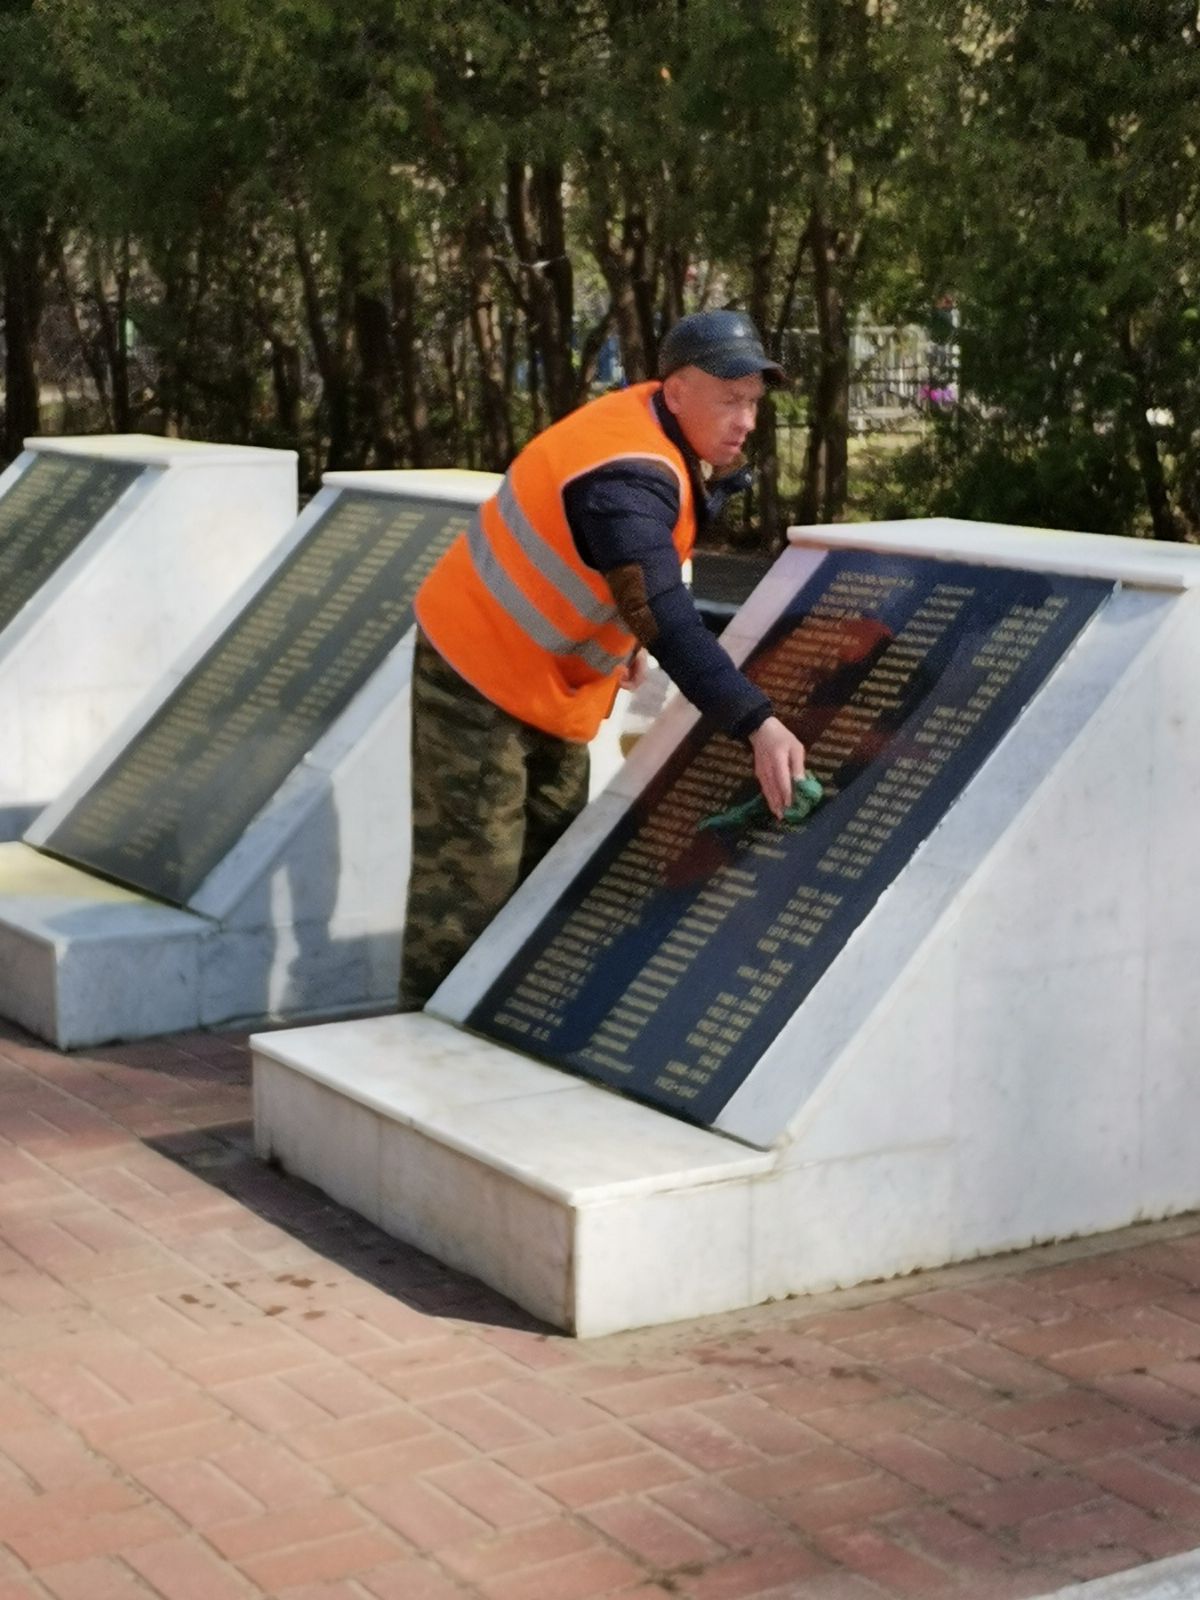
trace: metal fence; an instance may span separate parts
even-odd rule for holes
[[[852,332],[850,353],[851,375],[849,408],[851,426],[855,433],[920,430],[932,410],[955,404],[958,398],[958,352],[953,342],[940,342],[919,325],[878,325],[861,323]],[[786,363],[799,379],[798,388],[804,389],[804,375],[815,371],[818,359],[816,331],[794,329],[786,338]],[[952,335],[952,322],[947,317],[947,331]]]

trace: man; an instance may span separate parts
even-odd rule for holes
[[[661,342],[658,382],[641,383],[592,401],[540,433],[515,459],[499,491],[441,559],[417,595],[418,636],[413,679],[413,853],[401,980],[401,1009],[420,1007],[587,802],[588,743],[611,710],[617,689],[641,681],[648,647],[687,698],[725,732],[748,741],[764,800],[777,818],[791,801],[793,780],[804,775],[804,749],[704,626],[680,577],[709,509],[704,467],[719,475],[737,468],[766,386],[785,380],[746,314],[722,309],[684,317]]]

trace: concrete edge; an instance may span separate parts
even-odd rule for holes
[[[1069,1586],[1042,1596],[1039,1600],[1195,1600],[1200,1594],[1200,1549],[1103,1578]]]

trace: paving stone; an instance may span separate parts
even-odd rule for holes
[[[441,1558],[446,1567],[471,1583],[484,1583],[489,1579],[539,1567],[603,1547],[603,1542],[593,1533],[570,1521],[559,1519],[539,1522],[536,1526],[483,1537],[470,1536],[445,1549]]]
[[[182,1538],[149,1544],[130,1552],[127,1560],[164,1600],[248,1600],[256,1594],[255,1586],[217,1558],[198,1540]]]
[[[691,1600],[746,1600],[776,1593],[783,1585],[785,1594],[797,1596],[803,1595],[807,1581],[828,1571],[828,1563],[805,1546],[798,1544],[778,1545],[766,1550],[741,1554],[709,1567],[694,1576],[679,1576],[677,1590]]]
[[[458,1547],[478,1539],[490,1531],[487,1522],[453,1498],[418,1478],[398,1477],[392,1481],[365,1486],[358,1491],[357,1500],[384,1523],[398,1532],[418,1551],[430,1552],[449,1547]]]
[[[1084,1479],[1065,1475],[1047,1474],[1012,1480],[955,1500],[950,1503],[950,1509],[969,1523],[987,1529],[1016,1526],[1028,1520],[1078,1506],[1098,1498],[1094,1485]]]
[[[711,1479],[692,1479],[665,1486],[654,1491],[652,1497],[655,1502],[664,1506],[699,1530],[732,1550],[762,1549],[777,1543],[792,1543],[795,1532],[767,1508]]]
[[[456,1465],[428,1474],[427,1482],[499,1530],[543,1519],[556,1510],[555,1502],[494,1461],[469,1459]]]
[[[668,1570],[707,1562],[728,1552],[720,1544],[659,1507],[644,1500],[626,1498],[596,1506],[587,1515],[587,1520],[610,1540],[623,1548],[652,1570]]]
[[[648,1439],[700,1470],[716,1472],[751,1465],[761,1460],[761,1453],[736,1434],[729,1431],[699,1408],[681,1406],[632,1419],[632,1426]]]
[[[514,1412],[496,1402],[486,1393],[457,1393],[437,1400],[424,1402],[420,1409],[442,1427],[464,1439],[470,1446],[487,1453],[538,1437],[537,1431]]]
[[[363,1529],[324,1540],[243,1558],[240,1564],[244,1572],[265,1595],[276,1596],[281,1590],[307,1583],[334,1581],[393,1562],[405,1552],[398,1541],[373,1530]]]
[[[201,1531],[245,1517],[255,1516],[262,1512],[263,1505],[218,1468],[205,1461],[177,1461],[151,1464],[141,1467],[138,1476],[142,1487],[168,1507],[189,1527]]]
[[[663,1450],[653,1450],[600,1463],[593,1466],[548,1475],[539,1482],[544,1491],[570,1509],[578,1510],[632,1493],[640,1493],[690,1478],[693,1470],[686,1461]]]
[[[414,1560],[403,1560],[360,1573],[356,1580],[359,1588],[356,1600],[368,1595],[371,1600],[463,1600],[466,1591],[456,1582],[425,1563]]]
[[[115,1558],[89,1558],[82,1561],[59,1564],[40,1570],[37,1580],[55,1600],[151,1600],[155,1593],[148,1585],[123,1559]],[[0,1579],[0,1600],[9,1600],[8,1585]],[[21,1592],[21,1600],[28,1600],[30,1589]],[[11,1600],[17,1600],[17,1591],[13,1590]]]
[[[739,1393],[700,1404],[696,1410],[767,1457],[791,1455],[821,1442],[818,1431],[794,1420],[770,1403],[770,1399],[755,1394]]]
[[[1182,1219],[1084,1245],[1018,1255],[891,1284],[582,1344],[549,1332],[494,1295],[254,1160],[245,1038],[202,1034],[63,1057],[0,1025],[0,1206],[0,1600],[661,1600],[1026,1600],[1200,1545],[1200,1221]]]
[[[627,1594],[640,1580],[639,1569],[613,1551],[595,1551],[535,1570],[482,1581],[477,1592],[487,1600],[600,1600]]]
[[[835,1529],[818,1536],[817,1545],[826,1556],[872,1580],[878,1577],[891,1592],[927,1600],[950,1593],[957,1584],[956,1575],[929,1560],[906,1549],[881,1532],[869,1529]]]

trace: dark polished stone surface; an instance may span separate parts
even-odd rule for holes
[[[349,490],[338,497],[209,651],[57,827],[44,846],[48,852],[172,903],[184,904],[238,840],[248,824],[411,626],[415,593],[426,573],[473,513],[460,504]]]
[[[44,453],[37,457],[0,500],[0,630],[5,629],[48,579],[76,549],[144,469],[136,464]]]
[[[815,816],[793,828],[767,820],[727,829],[697,831],[705,817],[751,798],[756,790],[749,750],[701,723],[581,869],[560,900],[467,1020],[473,1030],[705,1125],[710,1125],[917,847],[929,835],[1112,589],[1108,583],[864,552],[831,552],[755,650],[747,667],[808,747],[810,767],[828,794]]]

